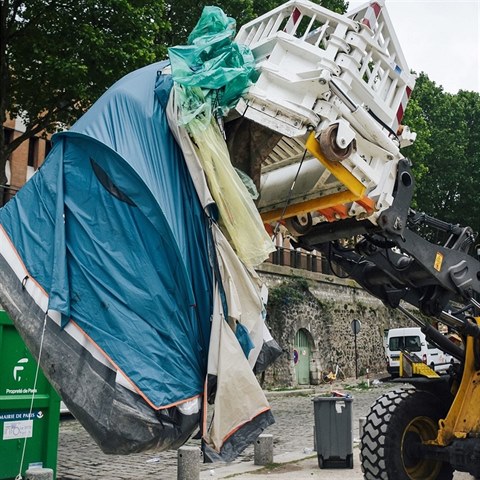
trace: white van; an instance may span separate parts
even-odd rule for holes
[[[451,364],[452,357],[426,341],[426,337],[419,327],[411,327],[409,328],[398,328],[388,330],[385,347],[387,360],[387,370],[390,375],[395,376],[399,376],[399,366],[400,350],[405,350],[418,356],[425,363],[438,373],[446,371]]]

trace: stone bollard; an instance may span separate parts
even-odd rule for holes
[[[201,452],[198,447],[190,446],[183,446],[178,449],[177,456],[177,480],[199,480],[200,472],[200,468]]]
[[[26,477],[26,480],[53,480],[53,476],[54,474],[53,469],[47,468],[34,467],[27,469],[25,473]]]
[[[254,465],[264,466],[273,463],[273,435],[269,434],[260,434],[257,439],[254,446]]]
[[[363,432],[366,421],[366,417],[360,417],[359,420],[359,439],[361,442],[362,435],[363,437]]]

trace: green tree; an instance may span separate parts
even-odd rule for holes
[[[410,147],[405,147],[402,153],[412,162],[412,170],[417,184],[421,182],[423,178],[428,172],[428,168],[425,162],[426,157],[431,154],[433,149],[430,145],[430,140],[431,134],[430,125],[424,115],[423,110],[418,101],[415,95],[409,101],[402,123],[409,126],[412,131],[416,132],[417,136],[416,140]],[[417,208],[415,197],[413,207]]]
[[[406,112],[405,121],[418,135],[416,144],[405,149],[405,155],[412,160],[417,183],[416,188],[415,203],[417,208],[429,214],[453,223],[472,226],[476,232],[480,231],[480,203],[475,198],[480,186],[480,132],[478,126],[480,122],[480,96],[477,92],[460,91],[456,94],[447,93],[424,74],[420,74]]]
[[[167,26],[163,18],[164,6],[163,0],[77,0],[73,1],[55,0],[0,0],[0,125],[5,123],[7,112],[13,117],[20,117],[26,125],[26,132],[9,144],[5,145],[4,130],[0,128],[0,186],[6,185],[5,163],[11,152],[27,139],[43,131],[51,132],[63,125],[70,125],[113,83],[124,74],[165,56],[167,48],[157,42],[161,33]]]

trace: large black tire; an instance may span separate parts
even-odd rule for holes
[[[449,405],[442,405],[438,398],[428,392],[410,388],[392,391],[378,398],[367,416],[361,441],[361,455],[362,469],[365,480],[452,480],[454,471],[450,465],[438,461],[419,458],[419,451],[418,446],[422,440],[435,439],[438,428],[438,420],[446,415]]]

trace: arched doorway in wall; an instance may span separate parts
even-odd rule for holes
[[[306,329],[302,328],[297,331],[295,336],[293,356],[296,380],[298,385],[310,385],[310,365],[312,353],[313,341],[311,334]]]

